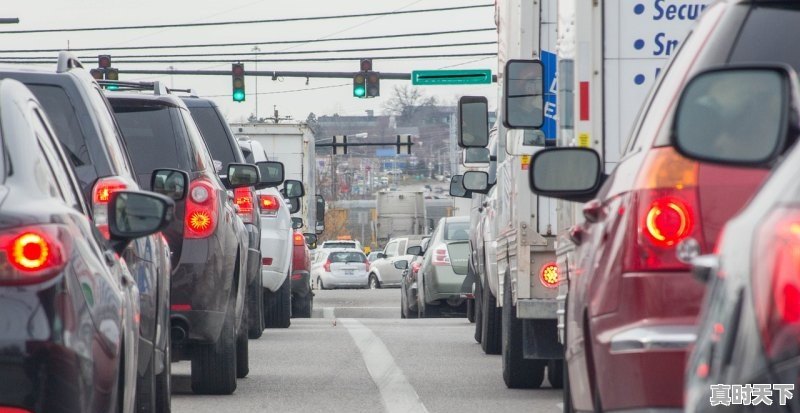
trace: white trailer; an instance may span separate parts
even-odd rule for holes
[[[410,235],[425,235],[427,228],[427,216],[424,199],[424,193],[420,191],[384,191],[376,193],[376,214],[377,218],[376,229],[378,245],[383,246],[392,238]]]

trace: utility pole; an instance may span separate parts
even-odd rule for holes
[[[255,76],[255,114],[256,119],[258,119],[258,80],[259,76]],[[258,70],[258,53],[262,50],[257,46],[255,46],[250,50],[254,52],[255,62],[255,67],[256,73]]]
[[[173,90],[174,88],[174,75],[172,74],[170,74],[171,86],[170,86]],[[171,65],[170,64],[169,69],[172,71],[176,70],[175,69],[175,67]]]

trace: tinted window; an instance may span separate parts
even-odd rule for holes
[[[355,248],[355,243],[351,242],[328,242],[324,244],[324,248],[330,249],[337,248]]]
[[[355,252],[332,252],[328,258],[332,263],[358,262],[366,262],[366,257],[363,253]]]
[[[796,46],[797,39],[800,38],[800,5],[794,4],[772,4],[754,8],[745,23],[731,56],[731,62],[783,62],[792,66],[796,70],[800,69],[800,51]]]
[[[445,227],[445,240],[469,240],[469,222],[448,222]]]
[[[223,168],[227,168],[227,164],[236,162],[235,155],[228,136],[225,130],[226,126],[214,108],[208,107],[193,107],[189,109],[211,153],[212,158],[222,162]]]
[[[185,156],[180,156],[179,141],[176,131],[174,118],[176,114],[173,109],[162,105],[146,106],[113,106],[127,146],[141,185],[149,185],[149,177],[153,170],[159,168],[171,168],[186,169]]]

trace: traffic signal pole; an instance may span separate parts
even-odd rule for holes
[[[246,76],[253,76],[270,77],[274,79],[281,77],[287,78],[291,77],[304,78],[321,78],[344,79],[352,79],[356,72],[328,72],[306,71],[260,71],[246,71]],[[167,75],[172,74],[176,75],[219,76],[231,76],[231,70],[134,70],[136,69],[126,70],[120,69],[118,73],[123,74],[150,75]],[[380,79],[399,80],[411,80],[411,73],[394,73],[380,72]]]

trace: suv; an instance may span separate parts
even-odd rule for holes
[[[67,52],[60,52],[56,71],[22,70],[6,68],[0,70],[0,78],[13,78],[27,85],[47,113],[63,149],[75,170],[81,193],[90,207],[89,216],[101,232],[108,238],[108,207],[111,193],[120,190],[136,190],[140,188],[119,129],[101,89],[77,59]],[[169,259],[170,249],[160,234],[154,234],[133,241],[121,255],[134,275],[140,291],[141,312],[137,401],[139,411],[164,410],[170,406],[171,394],[170,386],[169,279],[171,268]],[[141,176],[148,181],[155,168],[140,171]]]
[[[406,255],[419,255],[420,249],[415,249],[411,252],[407,251],[415,247],[419,247],[423,238],[428,237],[423,235],[410,235],[410,236],[395,238],[390,240],[382,252],[378,252],[376,260],[371,262],[368,284],[371,289],[375,289],[385,287],[400,287],[403,270],[395,267],[394,262],[401,259]]]
[[[114,82],[120,89],[153,90],[154,94],[114,92],[107,93],[142,185],[151,188],[151,180],[144,172],[157,168],[174,168],[176,173],[188,173],[189,193],[185,200],[176,201],[176,219],[164,232],[173,253],[171,304],[172,337],[174,341],[173,361],[191,358],[191,384],[193,392],[204,394],[231,394],[236,388],[236,377],[246,377],[248,370],[248,344],[244,308],[248,244],[247,232],[236,211],[232,196],[218,175],[206,145],[188,109],[178,97],[171,95],[158,83],[136,83]],[[254,165],[230,164],[227,179],[246,187],[257,182],[258,170]],[[154,190],[163,191],[170,184],[169,176],[165,181],[155,182]],[[248,178],[239,172],[249,170],[253,176]]]
[[[261,290],[261,269],[262,263],[260,251],[261,234],[262,230],[260,222],[258,204],[255,200],[255,187],[244,187],[233,190],[235,201],[239,208],[238,214],[247,228],[249,239],[247,271],[247,290],[248,336],[254,339],[262,336],[265,325],[265,315]],[[218,107],[212,100],[192,96],[182,98],[193,117],[209,149],[215,163],[221,163],[222,171],[226,170],[228,165],[232,163],[256,163],[251,160],[246,160]]]

